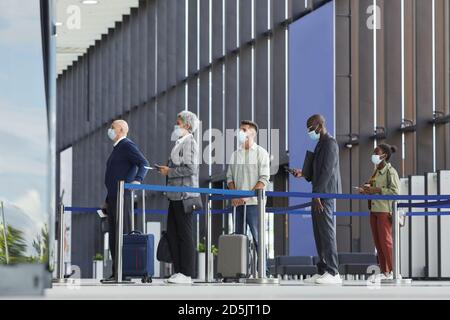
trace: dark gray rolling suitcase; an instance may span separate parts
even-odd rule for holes
[[[217,278],[222,279],[225,281],[230,280],[238,280],[242,278],[246,278],[248,275],[248,263],[249,241],[247,235],[233,234],[228,235],[221,235],[219,238],[218,264],[217,273]],[[235,229],[236,231],[236,208],[233,206],[233,214]],[[246,206],[244,206],[244,229],[246,230],[247,223],[246,222]]]

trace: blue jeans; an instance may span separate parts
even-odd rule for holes
[[[246,212],[246,223],[249,228],[253,238],[256,251],[258,252],[259,238],[259,222],[258,205],[247,205]],[[244,206],[238,206],[236,209],[236,227],[235,234],[246,234],[246,228],[244,228]],[[267,251],[266,253],[266,273],[268,276],[269,272],[267,262]]]
[[[246,223],[250,229],[250,231],[254,239],[255,247],[258,248],[259,233],[258,232],[258,223],[259,219],[258,214],[257,205],[247,205],[246,212]],[[244,221],[243,223],[244,215],[244,206],[238,206],[236,209],[236,227],[235,234],[246,234],[246,228],[244,228]]]

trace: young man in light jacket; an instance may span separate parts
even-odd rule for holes
[[[258,128],[257,124],[251,121],[245,120],[240,122],[240,129],[238,135],[238,149],[232,154],[229,166],[227,172],[227,185],[230,190],[249,190],[266,189],[269,184],[270,174],[270,158],[267,151],[256,143],[256,137],[258,132]],[[257,197],[242,199],[233,199],[232,204],[236,209],[236,234],[244,234],[245,230],[244,225],[248,224],[251,232],[254,239],[256,248],[258,248],[258,229],[259,217],[257,207]],[[244,217],[244,204],[246,204],[246,222],[243,221]]]

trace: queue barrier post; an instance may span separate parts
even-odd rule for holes
[[[123,274],[122,270],[123,264],[122,265],[123,257],[123,244],[124,222],[124,212],[125,190],[125,181],[119,181],[118,184],[117,200],[116,219],[116,236],[115,242],[116,246],[115,251],[115,257],[114,264],[115,268],[114,273],[114,281],[108,281],[102,282],[106,284],[110,284],[133,283],[130,281],[123,281]]]
[[[402,279],[400,272],[401,265],[400,260],[400,213],[398,209],[398,201],[392,201],[392,227],[393,249],[393,280],[382,280],[382,283],[407,284],[411,284],[411,279]]]
[[[258,210],[259,219],[258,230],[259,228],[258,237],[258,272],[258,277],[253,278],[244,280],[246,283],[257,284],[279,284],[279,278],[267,278],[266,271],[266,245],[265,228],[266,224],[265,205],[265,190],[263,189],[256,190],[258,205],[257,204]]]
[[[209,194],[206,199],[206,222],[205,220],[206,226],[206,240],[205,257],[206,255],[205,264],[206,262],[205,271],[205,282],[210,283],[214,281],[213,268],[213,258],[211,250],[212,246],[212,223],[211,200]]]
[[[145,198],[146,194],[145,190],[142,190],[142,230],[143,234],[146,234],[146,217],[145,213],[146,207],[146,202]]]
[[[64,235],[65,229],[65,207],[63,203],[60,203],[58,210],[59,227],[58,230],[58,250],[57,255],[58,259],[57,270],[57,277],[52,280],[53,283],[74,283],[76,280],[69,278],[65,278],[65,272],[64,251],[65,239]]]
[[[134,203],[135,191],[133,190],[131,190],[131,194],[130,198],[131,204],[130,203],[131,207],[130,205],[131,211],[131,231],[135,231],[135,210]]]

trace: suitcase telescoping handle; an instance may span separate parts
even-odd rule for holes
[[[127,234],[129,235],[142,235],[142,232],[140,231],[131,231],[131,232]]]
[[[247,205],[248,204],[244,203],[243,221],[244,227],[244,233],[246,236],[247,232],[247,224],[246,219],[247,209]],[[237,207],[233,206],[233,215],[234,229],[234,233],[237,234],[237,227],[236,216]]]

